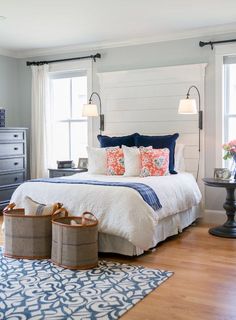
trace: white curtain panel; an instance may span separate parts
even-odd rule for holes
[[[49,68],[47,64],[43,65],[37,66],[32,66],[32,84],[31,127],[31,178],[47,177],[47,170],[49,166],[51,137],[50,130],[51,117],[50,112],[49,80],[49,76],[48,74]]]

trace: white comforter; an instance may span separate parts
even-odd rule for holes
[[[12,196],[11,202],[15,202],[18,207],[23,207],[25,196],[28,196],[38,202],[46,204],[57,202],[62,202],[71,215],[79,215],[85,211],[89,211],[95,214],[99,221],[99,230],[100,232],[119,236],[126,239],[139,248],[146,250],[151,247],[155,225],[162,219],[166,217],[185,210],[197,205],[201,199],[201,194],[194,178],[191,174],[185,173],[160,177],[148,177],[144,178],[136,177],[128,177],[93,175],[86,173],[80,173],[66,178],[71,179],[81,179],[109,181],[136,182],[145,183],[154,189],[162,205],[162,209],[155,211],[144,201],[137,191],[126,187],[67,184],[59,184],[40,182],[26,182],[19,186]]]

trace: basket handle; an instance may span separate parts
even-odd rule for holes
[[[82,215],[82,226],[85,226],[86,224],[86,220],[85,216],[88,215],[92,216],[94,221],[97,222],[98,222],[98,220],[95,215],[90,212],[84,212]]]
[[[11,203],[7,205],[3,210],[4,213],[13,209],[16,205],[15,203]]]
[[[58,215],[62,214],[63,217],[68,217],[68,212],[65,208],[61,207],[58,209],[54,212],[53,212],[52,216],[52,220],[56,219]]]
[[[52,216],[58,209],[62,208],[63,204],[58,202],[59,203],[56,203],[53,205]]]

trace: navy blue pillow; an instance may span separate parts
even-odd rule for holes
[[[136,146],[135,145],[135,137],[139,135],[138,133],[133,133],[135,134],[125,136],[115,137],[111,137],[103,135],[98,135],[97,137],[100,143],[100,145],[102,148],[107,147],[112,147],[117,146],[121,147],[123,145],[130,147]]]
[[[175,149],[176,139],[180,136],[178,135],[180,134],[176,133],[172,135],[158,136],[157,136],[135,135],[135,145],[138,147],[144,146],[145,147],[152,146],[154,149],[167,148],[170,150],[169,163],[169,171],[172,175],[177,173],[174,169],[174,159]]]

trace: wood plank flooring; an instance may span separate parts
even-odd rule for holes
[[[146,254],[140,257],[134,258],[126,258],[122,256],[114,255],[102,255],[102,257],[117,261],[134,264],[139,264],[147,267],[163,269],[174,271],[175,275],[168,280],[150,294],[122,317],[122,320],[190,320],[194,319],[203,320],[232,320],[236,319],[236,239],[230,239],[215,237],[208,234],[208,230],[209,226],[199,222],[188,228],[181,234],[172,238],[158,246],[155,251]],[[0,245],[3,245],[3,238],[0,230]],[[0,217],[0,225],[2,222],[2,217]]]

